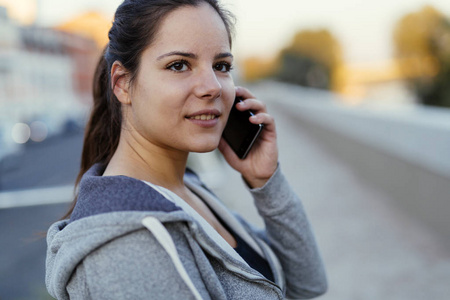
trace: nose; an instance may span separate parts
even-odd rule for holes
[[[209,68],[209,70],[203,70],[200,75],[197,79],[197,83],[195,87],[194,93],[198,98],[206,100],[214,100],[221,96],[222,92],[222,86],[219,81],[213,69]]]

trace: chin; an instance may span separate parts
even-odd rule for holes
[[[214,146],[216,147],[204,147],[192,149],[190,152],[203,153],[211,152],[215,150],[216,148],[217,150],[218,145]]]
[[[216,141],[212,141],[208,143],[204,143],[200,144],[192,145],[190,152],[204,153],[213,151],[218,148],[219,142],[220,140]]]

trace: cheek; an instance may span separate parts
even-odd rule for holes
[[[129,121],[133,123],[133,127],[148,138],[152,139],[163,136],[169,138],[175,132],[174,129],[180,125],[180,115],[183,110],[182,103],[184,98],[183,94],[184,88],[180,87],[180,81],[178,84],[156,72],[148,72],[141,75],[133,90],[130,120]]]
[[[234,102],[235,96],[236,96],[234,83],[231,77],[230,78],[230,79],[223,83],[222,88],[223,86],[223,97],[226,111],[227,115],[227,117],[231,109]]]

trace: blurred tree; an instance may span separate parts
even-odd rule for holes
[[[301,85],[324,89],[332,89],[339,92],[343,87],[342,60],[342,53],[341,48],[338,42],[329,31],[323,29],[318,31],[308,30],[300,31],[295,34],[290,45],[281,50],[277,57],[269,59],[254,57],[246,59],[243,63],[243,69],[244,79],[248,81],[255,81],[260,79],[272,77],[283,81]]]
[[[280,65],[276,77],[280,80],[317,88],[339,90],[342,86],[342,77],[337,73],[342,63],[342,51],[339,43],[328,30],[322,29],[320,30],[304,30],[296,33],[292,40],[291,44],[282,50],[279,55],[279,59]]]
[[[265,59],[257,57],[250,57],[243,61],[243,76],[246,81],[254,81],[265,78],[270,77],[275,73],[277,68],[277,64],[275,60],[270,58]]]
[[[423,104],[437,106],[450,107],[450,20],[437,10],[430,6],[426,6],[418,12],[411,13],[400,19],[395,28],[393,37],[395,46],[396,56],[398,60],[400,68],[409,86],[416,94]]]

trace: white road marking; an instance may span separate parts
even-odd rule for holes
[[[64,186],[60,186],[44,188],[21,190],[16,191],[0,192],[0,209],[5,209],[9,208],[30,206],[43,205],[72,202],[74,195],[74,189],[73,185],[68,185]]]

